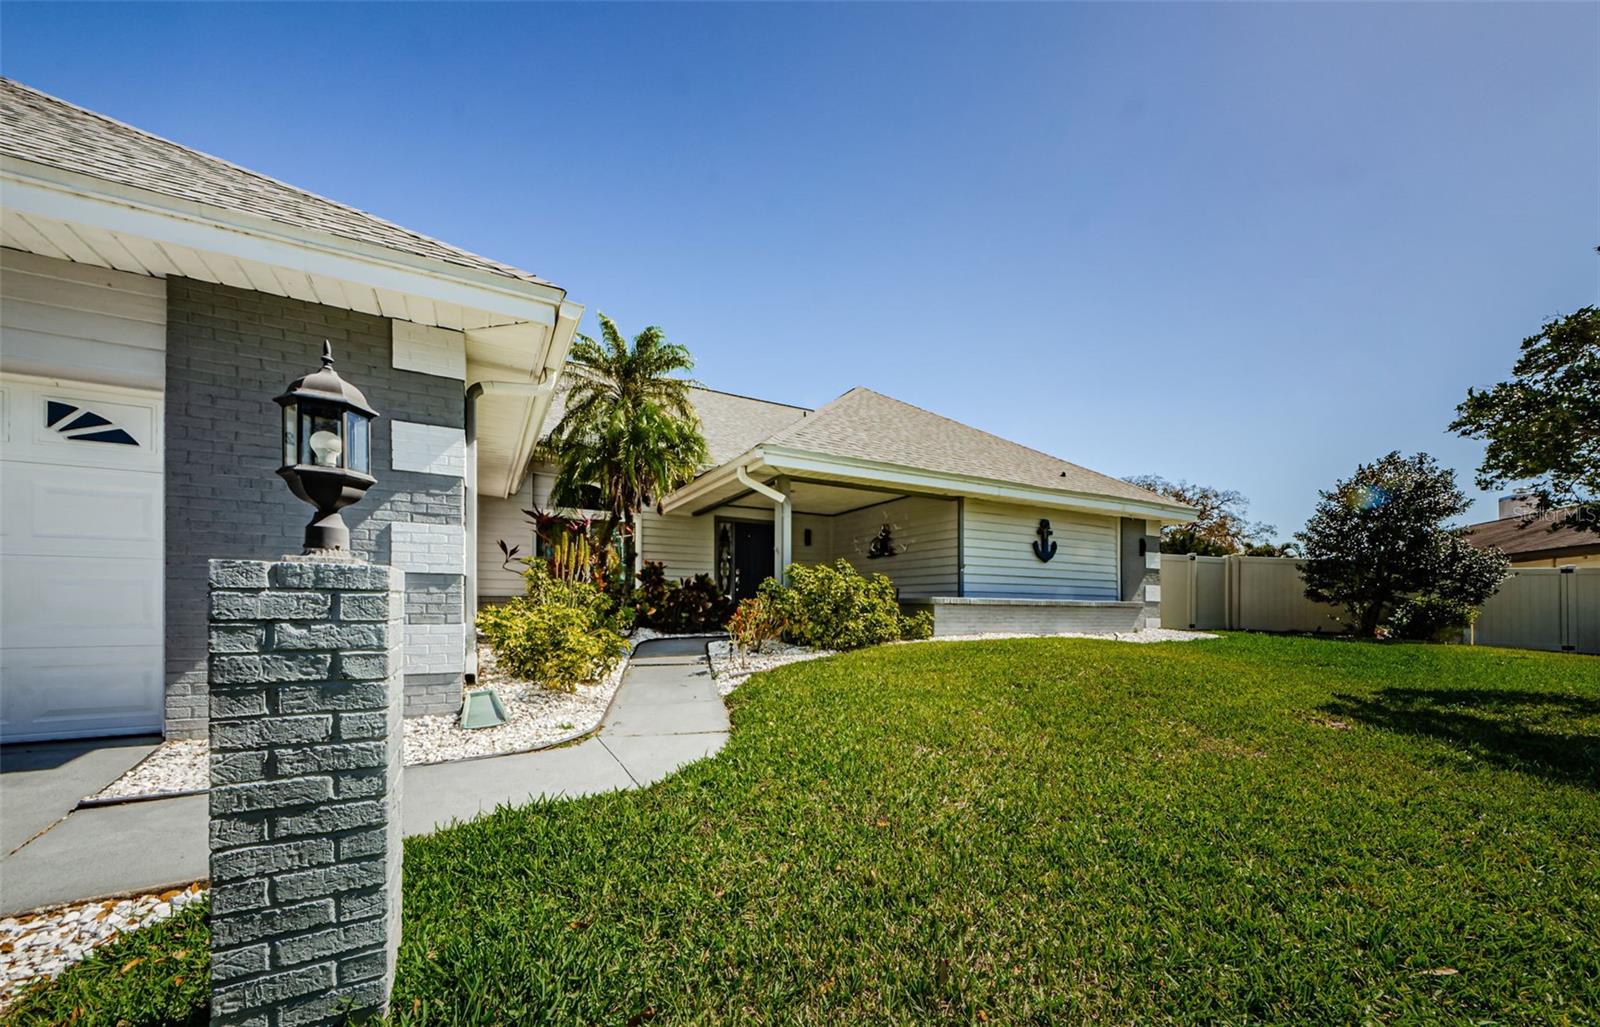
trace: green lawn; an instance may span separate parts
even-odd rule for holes
[[[1237,635],[1210,643],[1137,646],[1077,639],[889,646],[758,676],[731,699],[735,731],[727,750],[649,790],[511,810],[406,846],[406,925],[394,1011],[404,1022],[719,1023],[1595,1023],[1600,1020],[1600,659],[1552,654]],[[127,940],[28,998],[18,1022],[141,1023],[182,1016],[203,1001],[205,927],[198,911]]]

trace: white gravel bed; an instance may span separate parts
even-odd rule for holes
[[[150,755],[92,797],[96,799],[118,799],[157,794],[168,794],[207,789],[209,782],[209,746],[204,739],[169,740],[157,747]]]
[[[502,673],[489,646],[479,644],[478,687],[493,687],[505,708],[508,722],[498,727],[462,730],[456,713],[407,718],[404,723],[405,764],[416,765],[517,752],[542,747],[588,733],[600,723],[622,679],[630,657],[625,656],[605,678],[579,685],[573,693],[556,692]],[[635,637],[633,646],[644,639]]]
[[[84,957],[95,947],[110,941],[121,934],[165,918],[206,893],[200,884],[186,888],[110,900],[84,902],[49,908],[14,917],[0,918],[0,1009],[7,1005],[27,983],[39,977],[52,977]]]
[[[456,713],[406,718],[404,748],[406,765],[417,765],[532,750],[585,734],[597,727],[620,684],[633,648],[645,641],[666,636],[649,628],[638,628],[630,638],[630,652],[606,678],[580,685],[574,693],[552,692],[530,682],[509,677],[499,670],[492,651],[486,644],[479,647],[478,687],[494,686],[506,710],[509,722],[497,728],[461,730]],[[97,799],[128,798],[206,790],[209,785],[209,748],[205,740],[173,740],[163,743],[143,761],[90,798]]]
[[[759,654],[740,652],[730,641],[712,641],[708,647],[709,659],[713,677],[720,695],[727,696],[753,674],[787,664],[806,661],[836,654],[830,650],[818,650],[776,641],[766,643]]]

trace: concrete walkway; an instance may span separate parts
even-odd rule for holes
[[[134,743],[58,743],[8,748],[0,757],[0,819],[4,849],[0,859],[0,916],[48,905],[146,890],[204,879],[208,874],[207,796],[198,795],[71,811],[77,800],[100,789],[146,755],[155,743],[144,739]],[[730,730],[726,710],[710,678],[702,639],[662,639],[640,643],[599,734],[575,745],[538,752],[406,768],[402,788],[403,829],[407,835],[425,834],[505,805],[518,805],[540,796],[574,797],[651,784],[687,763],[718,752]]]

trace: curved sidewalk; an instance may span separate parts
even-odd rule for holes
[[[704,639],[654,639],[640,644],[598,733],[576,744],[543,751],[405,768],[402,786],[403,829],[407,836],[425,834],[505,805],[518,805],[542,796],[574,797],[651,784],[687,763],[717,753],[726,742],[729,726],[726,710],[709,674]],[[206,878],[208,871],[207,796],[198,795],[77,810],[0,859],[0,916],[70,901],[148,890]]]

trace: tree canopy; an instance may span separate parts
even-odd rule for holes
[[[1140,475],[1127,478],[1128,482],[1194,508],[1199,512],[1191,524],[1164,527],[1161,539],[1161,549],[1163,553],[1221,556],[1243,553],[1250,555],[1292,555],[1292,545],[1276,545],[1270,541],[1277,530],[1272,524],[1247,520],[1248,499],[1238,491],[1180,481],[1173,482],[1156,475]]]
[[[1589,305],[1545,324],[1538,333],[1523,340],[1511,379],[1482,391],[1470,389],[1449,428],[1462,436],[1487,440],[1486,454],[1475,479],[1483,489],[1498,489],[1514,482],[1530,482],[1524,490],[1536,500],[1536,516],[1562,511],[1552,525],[1600,532],[1600,309]]]
[[[693,360],[685,346],[667,341],[661,328],[648,326],[629,343],[611,319],[601,313],[602,342],[581,334],[571,349],[565,412],[546,445],[558,469],[552,497],[557,505],[574,507],[597,500],[607,516],[599,536],[609,546],[621,525],[625,539],[632,537],[633,518],[645,504],[689,482],[708,459],[706,445],[688,393],[694,382],[680,375],[693,370]]]
[[[1320,502],[1304,529],[1295,536],[1304,545],[1306,594],[1310,599],[1346,607],[1356,633],[1368,638],[1385,631],[1409,638],[1431,638],[1471,622],[1478,607],[1494,593],[1504,576],[1509,562],[1496,550],[1478,550],[1467,540],[1468,528],[1446,526],[1447,521],[1464,513],[1470,504],[1449,469],[1441,467],[1425,452],[1406,457],[1395,451],[1370,464],[1360,465],[1352,476],[1319,493]]]

